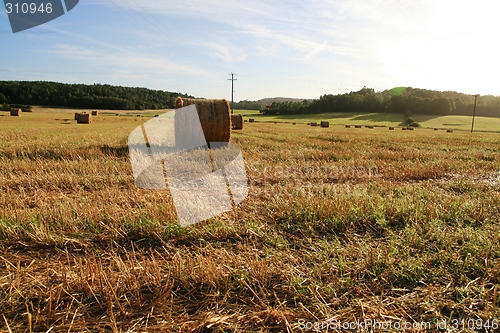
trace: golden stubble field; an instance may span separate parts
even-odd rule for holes
[[[169,190],[147,190],[136,188],[128,158],[127,136],[135,127],[152,118],[146,116],[102,114],[90,125],[76,125],[71,111],[40,110],[16,118],[0,112],[0,314],[0,332],[233,332],[368,331],[395,330],[413,332],[435,331],[444,327],[453,332],[495,331],[500,323],[500,135],[426,130],[349,129],[338,126],[314,129],[305,125],[246,123],[243,130],[233,133],[232,141],[242,148],[250,187],[249,196],[235,210],[188,228],[179,227]]]

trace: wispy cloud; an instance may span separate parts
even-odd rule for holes
[[[121,49],[120,52],[97,50],[96,49],[72,44],[59,44],[54,47],[51,52],[61,57],[80,61],[87,64],[86,68],[90,67],[104,69],[110,72],[114,72],[122,75],[127,74],[144,75],[148,76],[162,74],[200,76],[209,76],[212,74],[205,69],[173,61],[161,55],[148,55],[129,49]]]

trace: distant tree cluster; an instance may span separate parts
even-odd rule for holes
[[[233,106],[235,108],[233,109],[246,110],[260,110],[263,106],[261,102],[255,101],[241,100],[243,101],[235,102]]]
[[[68,84],[40,81],[0,81],[0,104],[24,104],[60,107],[129,110],[156,109],[173,108],[176,96],[189,97],[193,97],[188,95],[179,93],[148,89],[106,85],[102,84],[87,85],[81,84]]]
[[[275,102],[279,103],[290,102],[295,102],[302,101],[302,99],[295,98],[277,97],[273,97],[271,98],[265,98],[255,101],[242,100],[242,101],[234,103],[234,109],[245,110],[259,110],[266,107],[271,105]]]
[[[401,87],[376,93],[373,89],[365,87],[361,90],[348,93],[335,95],[324,95],[313,101],[305,100],[300,102],[296,101],[288,102],[276,102],[272,104],[272,109],[261,109],[262,114],[297,114],[339,112],[351,112],[358,113],[381,112],[400,113],[409,116],[416,114],[451,115],[471,115],[474,103],[474,96],[456,92],[444,92],[406,87]],[[488,95],[478,97],[476,110],[476,114],[481,116],[500,117],[500,97]]]

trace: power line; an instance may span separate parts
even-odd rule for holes
[[[478,95],[476,94],[474,97],[474,102],[473,115],[472,120],[471,133],[473,133],[474,125],[475,116],[476,112],[476,104]]]
[[[233,98],[234,96],[234,81],[238,79],[236,79],[233,77],[237,74],[233,73],[228,74],[231,75],[231,79],[227,79],[231,81],[231,114],[235,113],[234,112],[233,106],[234,102]]]

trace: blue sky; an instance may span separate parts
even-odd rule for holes
[[[175,91],[208,98],[230,98],[231,90],[228,72],[236,73],[234,100],[252,100],[269,97],[317,98],[321,95],[349,92],[367,86],[379,91],[398,86],[500,95],[500,48],[498,44],[500,1],[402,0],[314,0],[310,1],[212,0],[163,1],[159,0],[80,0],[79,4],[65,15],[38,27],[13,34],[4,10],[0,11],[0,80],[39,80],[88,84],[99,83]]]

